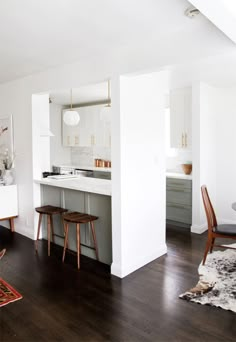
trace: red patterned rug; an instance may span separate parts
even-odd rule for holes
[[[6,305],[10,303],[21,299],[22,297],[22,295],[18,293],[15,289],[2,279],[0,277],[0,307]]]

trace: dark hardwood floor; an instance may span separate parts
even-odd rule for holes
[[[205,245],[206,234],[201,235],[191,234],[187,231],[179,228],[168,227],[167,232],[168,254],[158,259],[122,280],[110,275],[107,267],[89,259],[82,258],[80,272],[76,268],[76,258],[71,255],[64,265],[61,261],[61,250],[52,247],[52,257],[47,257],[47,249],[46,242],[39,242],[39,255],[35,255],[33,241],[0,226],[0,248],[6,247],[8,251],[0,263],[0,276],[18,290],[25,297],[19,301],[0,308],[0,341],[151,341],[221,341],[228,342],[236,340],[236,317],[234,313],[210,306],[204,306],[178,299],[178,295],[196,284],[198,280],[197,268],[202,258]]]

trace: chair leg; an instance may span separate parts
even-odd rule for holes
[[[215,238],[212,238],[210,250],[210,252],[211,254],[214,246]]]
[[[76,225],[77,241],[77,266],[79,270],[80,268],[80,225],[78,222]]]
[[[69,225],[68,223],[64,223],[64,229],[65,233],[64,246],[63,253],[62,262],[64,262],[66,249],[68,244],[68,231]]]
[[[48,245],[48,256],[50,256],[50,251],[51,235],[51,220],[50,215],[47,215],[47,229]]]
[[[40,212],[39,216],[38,227],[37,233],[37,237],[35,243],[35,250],[37,253],[38,249],[38,242],[40,233],[40,229],[42,220],[42,216],[43,216]]]
[[[92,221],[91,220],[90,225],[91,229],[94,243],[96,257],[98,261],[99,260],[98,253],[97,243],[95,230],[94,226],[94,222]]]
[[[203,260],[202,265],[205,265],[206,258],[210,248],[212,244],[212,238],[210,237],[209,236],[206,244],[206,246]]]
[[[14,219],[12,216],[9,220],[10,228],[11,232],[14,232],[15,231],[14,226]]]

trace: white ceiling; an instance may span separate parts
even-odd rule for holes
[[[0,2],[0,83],[16,79],[33,73],[76,61],[82,61],[95,56],[114,55],[118,52],[122,57],[122,51],[139,51],[143,54],[142,47],[147,51],[152,51],[154,55],[161,54],[163,61],[175,58],[175,54],[183,56],[189,51],[193,51],[193,59],[202,53],[209,54],[220,53],[220,47],[231,47],[232,43],[202,15],[198,16],[196,20],[187,19],[183,13],[190,3],[185,0],[58,0],[8,0]],[[176,37],[182,42],[176,44]],[[193,46],[197,47],[197,55]]]
[[[236,43],[236,0],[213,0],[215,1],[209,0],[190,0],[193,5],[197,8],[210,20],[223,32],[235,43]]]
[[[72,102],[73,106],[77,104],[82,104],[105,101],[107,100],[108,102],[108,83],[106,82],[101,82],[103,83],[94,84],[78,88],[72,89]],[[61,89],[59,90],[53,90],[49,95],[51,102],[51,103],[55,104],[64,105],[70,105],[71,101],[70,93],[70,89]]]

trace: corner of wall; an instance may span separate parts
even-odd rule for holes
[[[143,257],[136,260],[135,263],[128,265],[127,264],[124,266],[112,263],[111,270],[111,274],[116,276],[120,278],[123,278],[136,271],[142,267],[155,260],[163,255],[167,253],[167,248],[166,244],[164,244],[156,250],[155,254],[152,254],[143,258]]]
[[[192,225],[191,228],[191,233],[201,234],[205,232],[205,230],[206,232],[208,228],[207,228],[206,224],[201,224],[203,225]]]

